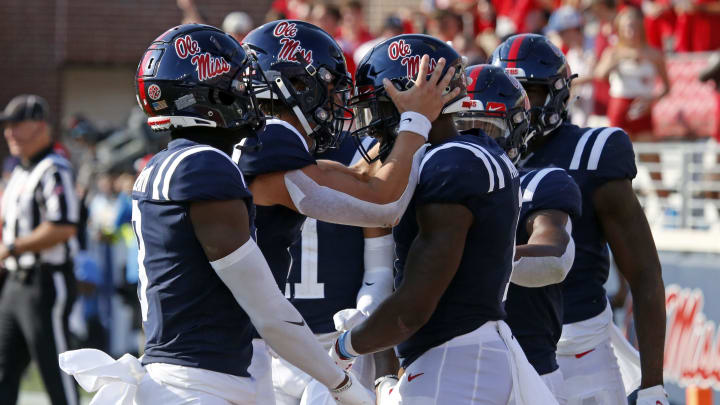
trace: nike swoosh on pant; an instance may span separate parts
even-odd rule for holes
[[[596,349],[592,349],[585,352],[581,353],[575,355],[576,358],[579,359],[588,354],[594,351]]]
[[[304,326],[305,324],[304,320],[302,320],[298,322],[292,321],[288,321],[286,320],[285,322],[295,325],[300,326]]]

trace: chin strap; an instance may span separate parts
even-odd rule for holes
[[[305,116],[297,104],[292,107],[292,110],[295,114],[303,128],[306,134],[306,135],[310,136],[314,131],[311,127]],[[277,86],[285,100],[291,99],[291,96],[289,92],[282,79],[278,77],[274,80]]]

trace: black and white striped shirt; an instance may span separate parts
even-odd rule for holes
[[[60,224],[77,224],[79,220],[79,202],[75,191],[73,170],[69,161],[48,148],[34,157],[27,166],[18,165],[13,171],[3,194],[0,213],[3,221],[2,240],[5,245],[12,243],[17,239],[28,235],[44,221]],[[4,261],[5,267],[10,271],[29,268],[38,263],[56,265],[67,264],[79,247],[77,240],[73,235],[69,240],[39,252],[26,252],[16,257],[10,257]]]

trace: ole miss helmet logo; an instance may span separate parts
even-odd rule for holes
[[[210,79],[230,71],[231,67],[229,63],[222,57],[214,57],[208,52],[202,53],[197,41],[192,38],[190,34],[176,39],[174,45],[177,56],[181,59],[185,59],[191,57],[190,61],[195,66],[198,78],[198,80],[203,81]]]
[[[290,23],[285,21],[276,25],[273,31],[273,35],[278,38],[281,45],[281,49],[278,53],[277,58],[282,61],[298,62],[297,58],[299,54],[307,63],[311,64],[313,63],[312,50],[308,50],[304,48],[299,40],[294,39],[297,33],[297,27],[295,23]]]
[[[388,44],[388,56],[392,61],[400,60],[401,65],[406,66],[406,76],[411,79],[415,78],[419,71],[421,55],[412,55],[412,49],[410,44],[405,42],[405,40],[401,39]],[[428,73],[429,74],[433,72],[437,63],[436,58],[431,58]]]

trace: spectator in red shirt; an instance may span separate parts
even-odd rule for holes
[[[667,43],[674,34],[676,22],[676,16],[673,7],[672,0],[647,0],[642,3],[642,10],[645,16],[644,21],[648,45],[661,50],[665,49]]]
[[[720,0],[683,0],[675,5],[675,12],[677,15],[677,22],[675,31],[676,41],[676,51],[681,52],[700,52],[720,49]]]
[[[324,30],[332,36],[337,38],[339,35],[342,16],[340,10],[337,6],[329,4],[318,4],[313,7],[311,14],[311,22]],[[343,48],[348,70],[353,78],[355,71],[355,64],[351,53],[349,53]]]
[[[305,0],[274,0],[269,11],[266,16],[266,21],[271,21],[279,19],[295,19],[307,21],[309,19],[311,10],[311,5],[309,1]]]
[[[366,25],[362,1],[350,0],[342,7],[342,24],[340,28],[340,36],[337,38],[345,53],[352,54],[358,46],[365,42],[372,40],[374,38],[369,31]]]

